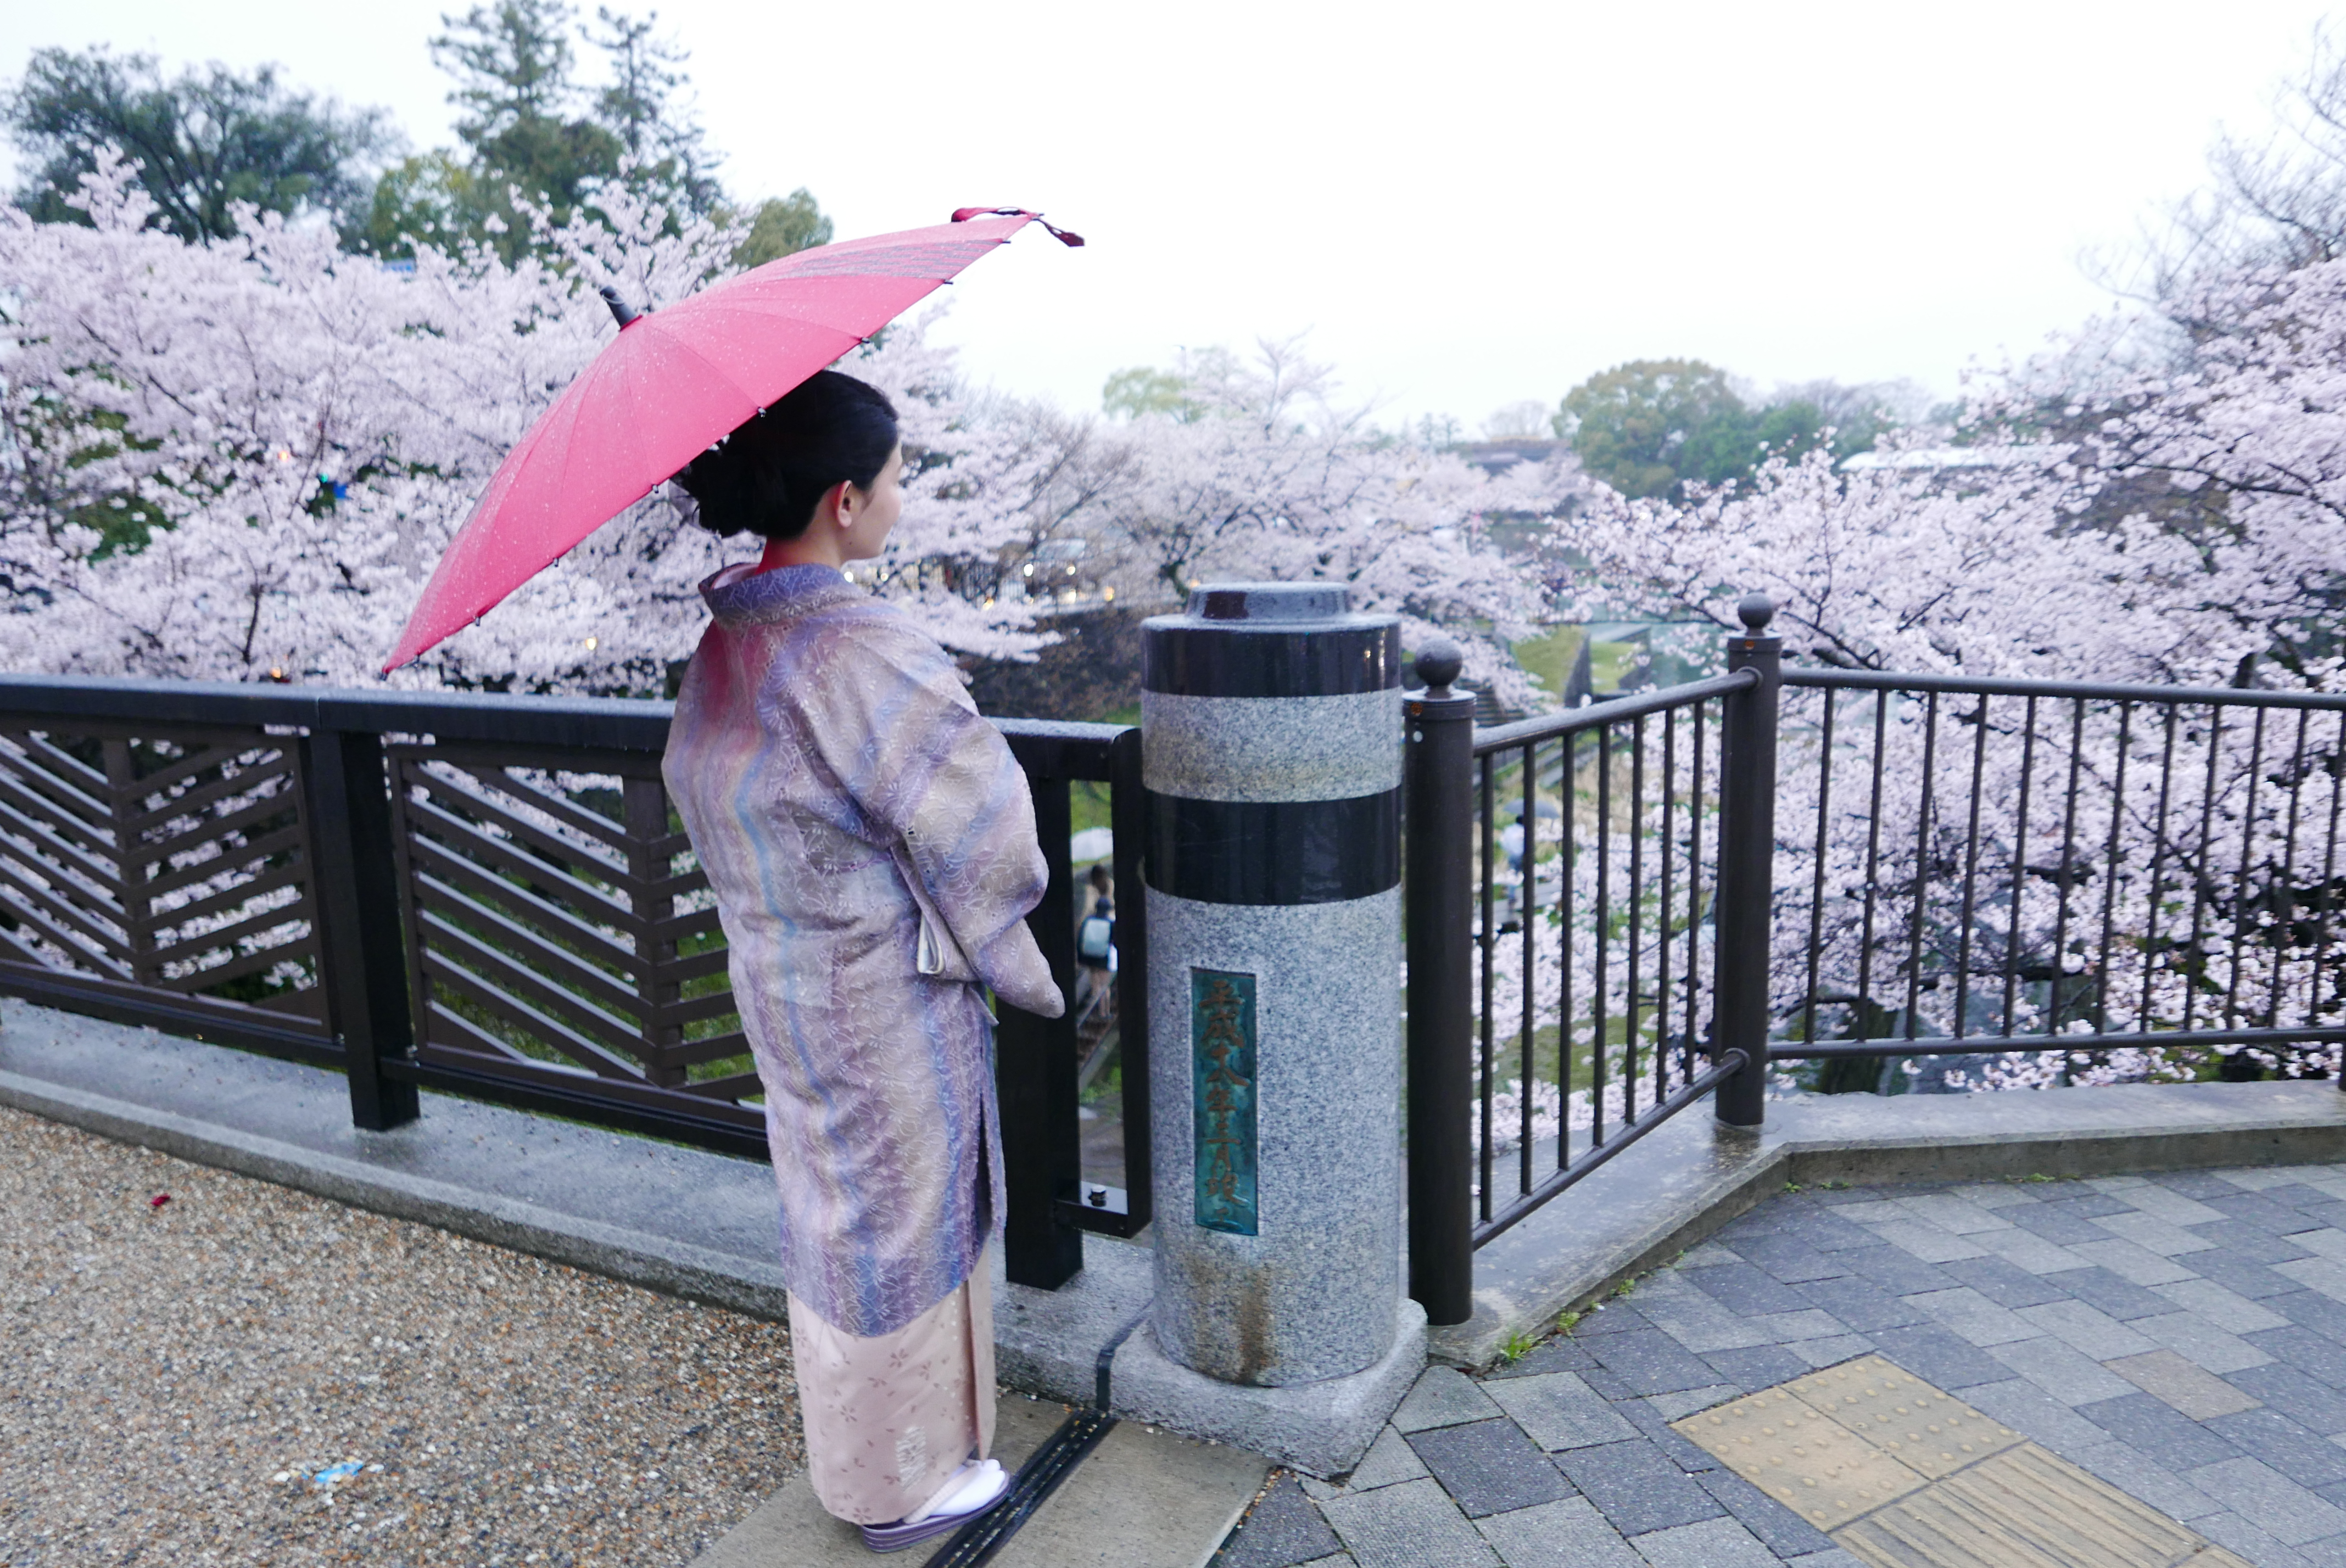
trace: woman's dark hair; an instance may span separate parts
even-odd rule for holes
[[[873,485],[898,442],[898,422],[892,404],[874,387],[843,373],[824,370],[795,388],[691,462],[674,480],[698,502],[699,524],[723,536],[747,532],[777,541],[796,538],[809,527],[819,502],[829,488],[844,481],[866,489]]]

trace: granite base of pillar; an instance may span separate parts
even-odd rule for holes
[[[1209,1379],[1169,1359],[1145,1323],[1118,1350],[1114,1368],[1114,1413],[1257,1452],[1312,1477],[1331,1481],[1353,1470],[1427,1363],[1424,1308],[1406,1298],[1397,1303],[1393,1346],[1379,1362],[1352,1375],[1276,1387],[1238,1385]]]
[[[1167,1358],[1147,1321],[1137,1321],[1117,1351],[1112,1364],[1111,1406],[1113,1413],[1189,1436],[1244,1448],[1317,1478],[1331,1479],[1351,1472],[1426,1363],[1426,1330],[1423,1308],[1407,1298],[1397,1303],[1393,1344],[1375,1365],[1349,1376],[1273,1388],[1224,1384]],[[1057,1291],[1045,1291],[1008,1284],[995,1276],[997,1377],[1013,1389],[1075,1403],[1093,1402],[1099,1350],[1146,1314],[1152,1294],[1151,1256],[1144,1247],[1087,1237],[1085,1269]]]

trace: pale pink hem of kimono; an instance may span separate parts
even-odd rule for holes
[[[827,1322],[793,1293],[789,1296],[790,1321],[810,1481],[818,1500],[831,1515],[857,1524],[893,1523],[931,1501],[963,1461],[988,1455],[995,1420],[994,1353],[988,1253],[982,1251],[964,1284],[899,1330],[873,1338],[852,1337]]]

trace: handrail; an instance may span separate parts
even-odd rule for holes
[[[2012,696],[2089,700],[2129,701],[2346,711],[2346,693],[2275,691],[2233,687],[2189,687],[2141,683],[2100,683],[2004,677],[1987,677],[1786,667],[1784,685],[1817,688],[1937,692],[1963,695]]]
[[[566,697],[484,692],[377,689],[168,679],[0,674],[0,711],[28,716],[141,722],[240,725],[394,734],[429,734],[442,741],[492,741],[658,752],[664,749],[675,707],[671,701],[639,698]],[[1028,719],[994,719],[1005,735],[1046,742],[1107,744],[1127,726]]]
[[[1749,670],[1738,671],[1633,696],[1614,698],[1561,713],[1543,715],[1474,731],[1474,755],[1477,756],[1607,726],[1620,721],[1747,690],[1758,683],[1759,677]]]
[[[650,750],[662,749],[674,704],[645,699],[358,688],[250,683],[0,674],[0,710],[28,715],[139,722],[211,723],[433,735],[447,740],[492,740]]]
[[[2188,1030],[2148,1030],[2068,1034],[1885,1036],[1871,1039],[1806,1044],[1796,1041],[1770,1042],[1770,1060],[1822,1060],[1970,1054],[2013,1054],[2063,1051],[2088,1051],[2124,1048],[2148,1049],[2219,1045],[2275,1046],[2310,1043],[2346,1044],[2346,1027],[2308,1026]]]

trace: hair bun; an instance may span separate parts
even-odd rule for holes
[[[749,531],[770,539],[794,539],[805,531],[823,494],[842,481],[869,489],[898,444],[895,409],[880,391],[838,372],[821,371],[785,394],[694,458],[672,478],[698,503],[698,524],[722,536]]]
[[[721,444],[711,446],[676,474],[673,480],[697,503],[698,524],[722,536],[729,536],[742,531],[748,524],[750,489],[742,463],[729,460]]]

